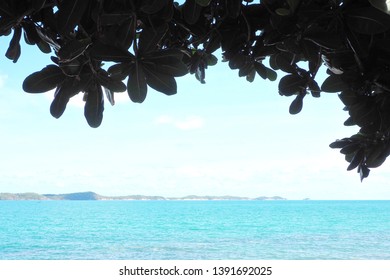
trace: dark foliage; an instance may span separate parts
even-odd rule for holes
[[[221,48],[224,59],[231,69],[238,69],[238,75],[252,82],[258,74],[261,79],[276,80],[276,69],[287,73],[279,81],[279,94],[285,96],[295,96],[290,107],[290,114],[297,114],[302,110],[304,98],[308,96],[319,97],[322,92],[338,93],[350,116],[344,125],[356,125],[361,129],[356,135],[338,140],[329,146],[340,149],[349,163],[348,170],[357,169],[362,179],[368,176],[371,167],[379,167],[390,153],[390,19],[385,0],[265,0],[261,1],[245,0],[186,0],[182,6],[169,0],[1,0],[0,5],[0,36],[10,36],[9,47],[5,55],[15,63],[21,55],[20,41],[22,36],[28,45],[35,45],[44,53],[53,53],[53,64],[27,77],[22,87],[28,93],[39,93],[55,89],[55,96],[49,112],[57,119],[63,114],[69,99],[80,92],[84,92],[85,108],[84,114],[90,127],[98,127],[103,120],[104,95],[113,106],[115,92],[127,91],[131,101],[141,103],[145,100],[149,87],[170,96],[177,92],[176,77],[191,73],[203,84],[206,79],[206,69],[218,62],[213,53]],[[315,79],[319,69],[324,63],[327,68],[328,77],[320,87]],[[103,69],[103,62],[114,62],[108,69]],[[262,63],[269,58],[270,68]]]

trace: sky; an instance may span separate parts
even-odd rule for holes
[[[84,119],[82,95],[74,97],[61,118],[56,120],[48,113],[54,92],[42,94],[29,94],[22,91],[22,83],[25,77],[51,63],[49,56],[41,53],[34,47],[22,45],[22,58],[15,64],[1,55],[0,67],[0,192],[65,193],[87,191],[93,191],[103,195],[155,195],[179,197],[187,195],[229,195],[249,197],[268,196],[281,196],[292,200],[308,198],[318,200],[390,199],[390,183],[389,162],[371,171],[370,176],[361,183],[356,171],[346,171],[348,164],[338,150],[329,149],[329,144],[335,140],[352,135],[358,131],[358,127],[344,127],[343,123],[348,117],[337,94],[323,93],[321,98],[305,97],[303,111],[296,116],[289,115],[288,108],[293,99],[278,95],[278,82],[264,81],[258,75],[253,83],[248,82],[220,60],[217,65],[209,68],[206,73],[206,85],[200,84],[192,74],[177,79],[178,93],[173,96],[167,96],[149,88],[147,98],[143,104],[132,103],[125,92],[116,94],[116,103],[113,107],[106,101],[103,122],[98,129],[90,128]],[[0,54],[4,54],[10,39],[2,37],[0,43]]]

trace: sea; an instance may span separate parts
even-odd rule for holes
[[[0,201],[0,260],[260,260],[390,260],[390,201],[208,201],[192,201]]]

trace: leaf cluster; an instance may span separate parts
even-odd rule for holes
[[[289,110],[292,115],[302,111],[304,98],[311,96],[317,98],[322,94],[338,93],[350,116],[344,125],[357,125],[360,129],[357,135],[339,140],[331,144],[331,148],[340,148],[349,163],[348,171],[357,168],[362,179],[368,176],[370,168],[380,166],[390,153],[390,18],[385,0],[358,0],[354,1],[336,0],[186,0],[181,4],[167,0],[3,0],[0,3],[0,36],[11,36],[6,56],[16,63],[21,54],[20,41],[23,36],[27,44],[36,46],[44,53],[51,53],[53,63],[27,77],[22,87],[28,93],[40,93],[55,89],[54,99],[50,108],[51,114],[58,119],[63,113],[70,98],[83,91],[85,103],[84,115],[90,126],[97,127],[102,123],[105,95],[108,102],[114,106],[116,92],[126,91],[133,102],[142,103],[146,99],[148,88],[152,88],[167,95],[177,94],[177,86],[175,78],[189,73],[205,84],[207,68],[216,64],[218,60],[213,53],[220,48],[228,66],[251,83],[257,76],[274,82],[277,78],[276,70],[284,73],[279,82],[279,95],[294,97]],[[316,82],[316,75],[323,64],[327,69],[328,76],[321,86]],[[110,67],[104,68],[104,62],[109,62]]]

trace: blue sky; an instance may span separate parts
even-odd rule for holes
[[[356,171],[346,172],[347,164],[337,150],[330,149],[328,145],[336,139],[354,134],[358,129],[342,126],[348,116],[336,94],[323,93],[321,98],[315,99],[309,96],[305,99],[303,111],[298,115],[292,116],[287,112],[292,99],[278,95],[276,82],[264,81],[258,75],[253,83],[249,83],[224,63],[209,68],[206,74],[206,85],[201,85],[191,74],[178,79],[178,94],[169,97],[150,89],[144,104],[135,104],[129,101],[126,93],[116,94],[117,104],[113,107],[106,102],[103,124],[97,129],[90,128],[84,118],[81,97],[75,97],[61,118],[55,120],[48,111],[54,92],[35,95],[23,93],[22,82],[26,76],[50,63],[49,56],[40,53],[35,47],[23,46],[21,59],[16,65],[2,56],[0,67],[0,192],[66,193],[80,191],[93,191],[105,195],[118,195],[135,194],[173,196],[195,195],[281,196],[292,199],[390,199],[388,163],[377,169],[372,170],[371,174],[362,184]],[[8,38],[1,38],[0,53],[4,54],[8,45]]]

